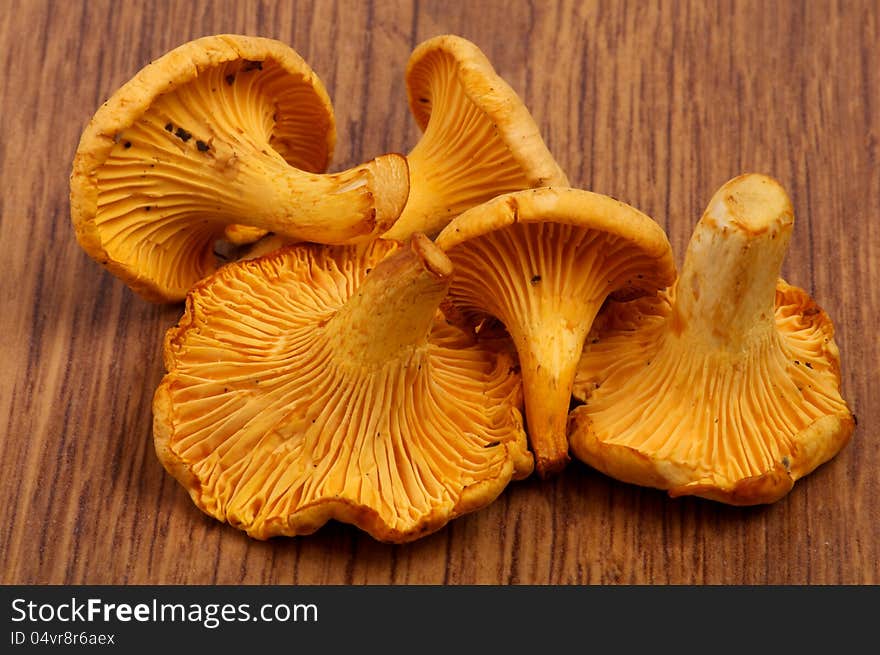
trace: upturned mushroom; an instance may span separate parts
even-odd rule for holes
[[[423,135],[407,157],[411,179],[410,193],[401,217],[386,234],[387,238],[403,240],[416,231],[433,237],[456,216],[471,207],[507,192],[541,186],[569,186],[568,179],[549,151],[532,116],[514,90],[496,72],[484,53],[472,42],[454,35],[441,35],[422,42],[411,54],[406,73],[409,107]]]
[[[147,65],[100,107],[82,134],[74,159],[70,181],[71,216],[78,241],[86,252],[144,297],[156,301],[181,301],[192,284],[215,269],[214,242],[227,234],[234,240],[252,240],[262,233],[248,227],[321,243],[343,244],[368,239],[386,231],[397,218],[408,196],[408,175],[405,157],[391,153],[346,171],[324,175],[336,140],[335,122],[329,97],[317,76],[294,50],[275,40],[234,35],[215,35],[187,42]]]
[[[450,320],[476,326],[488,316],[501,320],[516,346],[523,378],[527,430],[538,472],[543,478],[562,469],[569,460],[566,427],[572,385],[584,340],[601,305],[610,294],[631,297],[660,290],[673,282],[675,270],[669,242],[660,225],[634,208],[612,198],[583,190],[542,188],[503,195],[459,215],[435,239],[457,268],[446,307]]]
[[[482,345],[472,335],[447,324],[437,309],[452,279],[452,263],[428,238],[417,234],[405,248],[383,240],[360,246],[291,245],[259,259],[232,263],[193,287],[180,325],[168,331],[165,347],[167,373],[154,397],[154,436],[158,457],[204,512],[260,538],[311,534],[330,519],[352,523],[383,542],[406,542],[435,531],[457,516],[480,508],[494,500],[510,480],[525,477],[534,469],[521,419],[521,383],[512,357]]]
[[[794,482],[834,456],[849,441],[855,422],[841,394],[839,354],[831,319],[806,292],[778,278],[793,228],[793,206],[778,181],[753,173],[730,180],[715,193],[692,236],[680,278],[668,292],[627,303],[612,303],[597,321],[580,361],[574,392],[585,404],[571,411],[569,431],[572,451],[577,458],[618,480],[667,490],[671,496],[694,495],[734,505],[772,503],[791,491]]]

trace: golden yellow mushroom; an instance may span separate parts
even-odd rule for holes
[[[647,216],[616,199],[582,190],[541,188],[503,195],[458,216],[435,239],[453,262],[457,270],[450,289],[449,318],[475,325],[489,315],[502,321],[514,341],[522,370],[528,434],[539,474],[545,477],[562,469],[568,461],[566,422],[575,372],[585,338],[601,305],[611,293],[631,297],[656,291],[672,283],[676,275],[669,243],[661,227]]]
[[[848,442],[855,422],[840,392],[839,353],[831,320],[805,292],[778,278],[793,226],[793,211],[788,196],[776,180],[752,173],[732,179],[716,192],[693,233],[679,281],[668,293],[627,303],[611,303],[593,327],[579,366],[573,393],[587,404],[576,408],[570,416],[570,442],[575,457],[622,481],[668,490],[672,496],[695,495],[738,506],[774,502],[790,491],[795,481],[835,455]]]
[[[85,251],[143,296],[154,301],[180,301],[192,284],[214,270],[213,242],[226,236],[250,240],[260,232],[243,233],[243,226],[273,231],[297,239],[339,244],[370,238],[387,230],[400,213],[408,194],[408,173],[404,156],[386,155],[361,166],[335,174],[318,174],[327,167],[336,137],[332,107],[323,85],[306,63],[289,47],[270,39],[218,34],[185,43],[146,66],[99,108],[84,131],[74,158],[70,183],[71,217],[79,241]]]
[[[503,193],[540,186],[569,186],[568,180],[547,148],[531,115],[516,93],[495,71],[489,61],[476,45],[458,36],[442,35],[423,42],[412,52],[406,72],[409,106],[424,135],[408,155],[411,184],[410,194],[401,217],[385,236],[402,241],[415,231],[434,236],[461,212]]]
[[[168,332],[165,345],[167,373],[154,397],[154,436],[158,456],[203,511],[258,538],[310,534],[331,518],[356,525],[379,540],[404,543],[436,530],[455,517],[489,504],[511,480],[528,476],[534,467],[521,423],[521,383],[512,357],[480,344],[473,336],[447,324],[437,309],[450,284],[453,264],[428,238],[417,234],[409,247],[382,240],[359,246],[291,245],[262,258],[229,264],[191,290],[182,321]]]

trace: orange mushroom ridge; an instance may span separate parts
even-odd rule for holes
[[[405,156],[392,154],[340,173],[320,174],[328,167],[337,132],[329,97],[317,76],[294,50],[275,40],[234,35],[215,35],[187,42],[147,65],[100,107],[82,134],[74,159],[70,181],[71,216],[78,241],[87,253],[147,299],[155,301],[181,301],[192,284],[215,269],[214,242],[224,238],[236,243],[253,241],[269,230],[294,239],[337,244],[369,239],[387,230],[399,216],[408,196],[408,173]]]
[[[457,215],[470,208],[503,193],[541,186],[569,186],[568,179],[549,151],[531,114],[513,89],[498,75],[485,55],[475,44],[455,35],[441,35],[421,43],[413,52],[408,63],[406,77],[410,110],[424,134],[407,157],[411,179],[409,196],[401,217],[386,234],[387,238],[404,240],[413,232],[422,232],[433,237]]]
[[[203,511],[258,538],[312,533],[330,519],[352,523],[383,542],[406,542],[435,531],[455,517],[490,504],[512,479],[527,477],[534,467],[521,423],[521,383],[511,356],[482,345],[470,334],[447,324],[437,308],[447,293],[453,269],[447,257],[425,236],[417,234],[405,248],[383,240],[356,246],[291,245],[259,259],[231,263],[192,289],[181,323],[166,334],[165,351],[167,373],[154,397],[154,436],[158,456]]]
[[[527,429],[538,472],[543,478],[562,469],[569,460],[566,427],[573,381],[584,340],[601,305],[611,293],[634,297],[664,288],[676,278],[670,245],[661,227],[648,216],[613,198],[582,190],[541,188],[503,195],[466,212],[451,222],[435,240],[457,267],[445,309],[451,320],[476,326],[488,316],[502,320],[516,347],[523,377]]]
[[[569,422],[570,447],[577,458],[621,481],[668,490],[671,496],[694,495],[734,505],[772,503],[791,491],[794,482],[831,458],[848,442],[854,427],[854,420],[840,392],[839,354],[831,320],[806,292],[778,278],[793,226],[793,210],[788,196],[776,180],[754,173],[732,179],[715,193],[693,234],[679,281],[673,288],[657,296],[626,303],[609,303],[588,338],[575,379],[574,395],[586,403],[572,411]]]

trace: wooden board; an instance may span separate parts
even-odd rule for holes
[[[0,118],[0,218],[2,301],[0,404],[0,583],[296,583],[875,584],[880,582],[880,448],[880,393],[876,320],[880,319],[880,13],[876,2],[528,2],[520,1],[278,2],[224,1],[148,2],[0,0]],[[69,219],[68,174],[80,133],[98,105],[147,62],[191,38],[221,32],[269,36],[290,44],[314,67],[336,103],[339,139],[333,168],[340,169],[388,151],[409,151],[420,135],[405,103],[404,68],[413,46],[432,35],[454,32],[475,42],[526,103],[573,185],[618,197],[652,215],[667,230],[679,261],[692,228],[715,187],[741,172],[760,171],[777,177],[793,197],[797,219],[784,273],[790,282],[808,289],[834,319],[842,357],[844,392],[859,420],[853,440],[837,458],[797,484],[791,494],[771,506],[740,509],[617,483],[576,462],[555,480],[515,482],[494,504],[408,546],[386,546],[347,526],[330,524],[311,537],[259,542],[202,514],[156,460],[151,437],[151,396],[162,375],[161,336],[180,316],[181,307],[148,305],[86,256],[74,239]]]

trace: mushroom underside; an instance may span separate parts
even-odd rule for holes
[[[301,245],[224,269],[195,291],[180,326],[168,334],[169,372],[157,393],[157,450],[168,468],[179,478],[202,510],[259,538],[310,533],[331,518],[355,524],[382,541],[407,541],[439,528],[452,518],[493,501],[509,480],[531,472],[518,406],[520,387],[512,361],[438,318],[427,342],[378,367],[363,367],[339,357],[335,342],[324,327],[392,246],[380,241],[357,253],[355,247],[317,248]],[[318,284],[295,278],[307,272]]]
[[[153,284],[181,297],[193,282],[212,272],[218,263],[214,255],[214,242],[225,239],[225,229],[265,211],[255,206],[265,199],[265,188],[273,183],[272,172],[292,167],[308,172],[323,171],[329,160],[327,133],[333,123],[321,96],[313,91],[310,82],[271,59],[257,62],[237,59],[203,70],[190,81],[156,97],[143,114],[128,124],[121,119],[112,129],[114,144],[103,160],[94,163],[93,180],[97,190],[93,217],[88,225],[97,234],[111,270],[132,278],[156,278]]]
[[[540,186],[568,186],[568,180],[548,150],[531,115],[509,85],[495,73],[488,61],[473,45],[460,39],[441,38],[435,40],[447,46],[432,48],[426,42],[414,55],[407,72],[407,83],[412,113],[425,132],[407,157],[411,176],[411,193],[400,219],[386,234],[386,238],[403,239],[415,231],[434,236],[455,217],[468,209],[504,193]]]
[[[837,350],[830,321],[806,293],[779,280],[776,297],[775,330],[768,330],[742,351],[704,350],[670,327],[675,321],[672,293],[625,303],[612,303],[588,336],[573,388],[575,397],[586,403],[571,413],[569,431],[573,453],[581,460],[623,481],[671,490],[672,495],[699,495],[739,505],[773,501],[788,491],[793,483],[833,456],[847,440],[852,430],[852,417],[839,392],[840,379]]]

